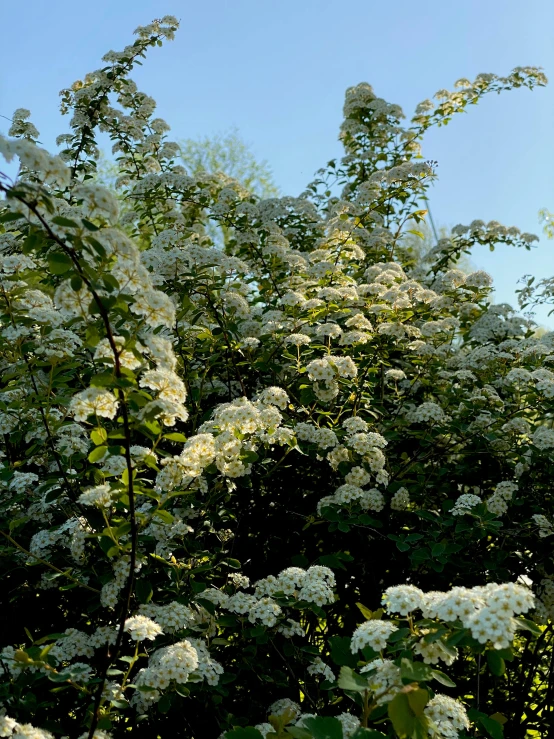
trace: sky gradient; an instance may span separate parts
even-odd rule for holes
[[[156,98],[159,115],[172,126],[171,138],[195,138],[237,128],[259,158],[268,160],[282,193],[299,194],[318,168],[342,151],[337,139],[345,88],[364,80],[372,84],[377,95],[401,105],[409,118],[418,103],[442,88],[451,89],[456,79],[490,71],[505,76],[516,66],[541,66],[553,81],[549,87],[493,94],[443,128],[431,130],[424,141],[424,157],[438,161],[438,180],[431,190],[430,203],[435,223],[449,227],[476,219],[493,220],[541,235],[538,212],[541,207],[554,208],[554,46],[552,42],[554,2],[546,0],[470,0],[459,2],[398,0],[394,3],[378,3],[371,0],[214,0],[196,3],[179,0],[95,0],[94,4],[75,0],[28,0],[22,5],[12,2],[2,9],[3,28],[0,32],[0,114],[9,117],[16,107],[30,108],[44,147],[55,150],[55,136],[68,130],[68,119],[59,115],[59,91],[101,64],[101,55],[131,43],[134,28],[164,14],[174,14],[182,23],[175,40],[150,52],[145,64],[132,72],[140,89]],[[494,252],[475,251],[471,262],[494,276],[497,302],[515,303],[517,280],[527,272],[541,277],[554,275],[554,242],[543,237],[532,253],[501,247]],[[541,309],[535,318],[542,324],[554,329],[554,318]],[[9,122],[0,117],[0,133],[7,133]]]

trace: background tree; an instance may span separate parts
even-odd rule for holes
[[[240,183],[244,188],[258,197],[264,199],[279,196],[279,190],[274,181],[270,166],[266,160],[258,160],[249,145],[241,136],[237,128],[233,128],[228,131],[199,139],[178,140],[179,148],[179,157],[187,170],[193,175],[197,175],[203,172],[213,174],[222,173]]]

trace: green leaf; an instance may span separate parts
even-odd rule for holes
[[[241,565],[240,561],[236,559],[232,558],[225,558],[227,559],[221,561],[221,564],[225,564],[234,569],[240,569]]]
[[[311,732],[314,739],[343,739],[342,723],[337,718],[333,717],[316,717],[303,720],[303,723]]]
[[[328,555],[323,555],[318,558],[318,563],[324,566],[328,567],[332,569],[338,568],[339,569],[346,569],[345,565],[338,556],[334,554]],[[295,566],[300,566],[299,564]]]
[[[163,438],[172,441],[177,442],[181,442],[183,443],[187,441],[187,437],[184,434],[180,433],[167,433],[169,434],[164,434]]]
[[[368,679],[359,675],[347,666],[342,666],[339,674],[338,683],[339,688],[349,691],[358,692],[363,692],[367,691],[369,687],[368,683]]]
[[[410,706],[413,712],[417,716],[422,715],[425,707],[429,700],[429,694],[427,690],[420,688],[419,689],[408,692],[407,695]]]
[[[93,429],[90,435],[92,442],[97,446],[104,444],[107,441],[108,437],[107,431],[103,428],[100,427]]]
[[[401,663],[401,677],[403,682],[407,683],[425,681],[431,680],[433,676],[433,671],[430,666],[422,662],[413,662],[406,658],[402,658]]]
[[[492,674],[499,677],[505,673],[505,662],[503,658],[497,652],[493,650],[488,650],[486,654],[488,666]]]
[[[0,216],[0,223],[6,223],[12,221],[19,220],[24,217],[19,213],[7,212],[1,215]]]
[[[119,289],[119,284],[116,278],[112,275],[108,273],[102,276],[102,280],[108,292],[112,292]]]
[[[415,728],[415,715],[410,706],[406,693],[399,693],[388,703],[388,714],[396,733],[400,739],[404,739],[412,736]]]
[[[447,675],[441,671],[436,669],[432,669],[432,677],[436,680],[443,685],[447,687],[456,687],[456,683]]]
[[[224,739],[263,739],[263,736],[260,731],[252,727],[247,727],[245,728],[237,728],[227,732],[224,735]]]
[[[118,539],[125,534],[130,532],[132,527],[130,522],[125,522],[116,528],[114,536]]]
[[[172,698],[170,694],[164,694],[158,702],[157,707],[159,712],[163,714],[167,713],[170,709],[172,704]]]
[[[52,252],[48,254],[47,258],[50,270],[54,274],[58,275],[67,272],[72,266],[72,262],[69,256],[62,252]]]
[[[52,219],[52,223],[62,226],[66,227],[75,228],[80,228],[79,224],[75,221],[61,216],[57,216]]]
[[[373,616],[372,611],[361,603],[357,601],[356,605],[362,614],[367,620],[371,620]]]
[[[30,229],[28,235],[23,244],[22,249],[23,254],[27,254],[31,253],[40,246],[41,242],[41,233],[34,229]]]
[[[106,256],[106,251],[103,245],[94,238],[90,236],[85,239],[90,243],[94,250],[98,253],[100,257],[105,258]]]
[[[85,227],[86,228],[91,231],[95,231],[99,230],[99,227],[94,224],[87,219],[86,218],[82,218],[82,223]]]
[[[287,736],[289,735],[296,739],[312,739],[312,734],[306,729],[295,726],[287,726],[286,729]]]
[[[373,730],[361,727],[359,727],[355,732],[355,733],[351,735],[351,739],[386,739],[386,735],[378,731]]]
[[[135,589],[138,600],[143,604],[147,603],[151,600],[153,593],[153,587],[151,582],[147,580],[138,580],[136,583],[136,587]]]
[[[329,639],[331,658],[334,663],[339,666],[345,665],[352,668],[356,667],[358,660],[356,656],[351,652],[350,645],[351,639],[347,637],[334,636]]]
[[[71,277],[70,282],[71,288],[76,292],[77,292],[81,289],[83,285],[83,281],[81,277],[77,275],[75,275]]]
[[[410,633],[410,629],[406,627],[399,629],[391,634],[388,640],[391,645],[407,637]]]
[[[496,650],[497,654],[501,657],[506,661],[510,661],[510,662],[514,660],[514,654],[512,648],[506,648],[504,649]]]
[[[165,523],[169,524],[173,523],[174,518],[171,513],[165,510],[159,509],[155,511],[153,515],[160,519]]]
[[[89,453],[88,457],[88,461],[92,463],[98,462],[104,458],[108,450],[108,447],[104,445],[98,446]]]
[[[517,623],[519,628],[525,630],[529,631],[536,636],[540,636],[543,630],[534,622],[528,619],[521,617],[519,617],[514,619]]]
[[[95,326],[88,326],[86,330],[85,337],[85,342],[88,346],[93,348],[97,346],[101,338],[99,333]],[[73,278],[72,279],[72,288],[73,286]]]
[[[428,739],[429,729],[429,720],[426,715],[422,712],[418,715],[415,714],[410,704],[409,697],[409,692],[399,694],[389,703],[388,712],[396,732],[400,739]]]
[[[478,722],[485,730],[492,739],[503,739],[504,735],[503,728],[501,724],[495,720],[491,718],[487,717],[479,717]]]

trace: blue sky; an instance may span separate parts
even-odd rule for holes
[[[59,114],[59,90],[100,66],[101,56],[110,49],[118,50],[131,41],[133,28],[168,13],[177,16],[182,24],[175,40],[153,51],[133,76],[140,88],[158,100],[158,113],[172,126],[174,138],[199,137],[237,127],[258,157],[269,161],[282,192],[297,195],[319,167],[341,152],[337,137],[345,88],[361,81],[370,82],[379,96],[401,105],[408,117],[418,103],[442,88],[451,89],[456,79],[490,71],[506,76],[514,66],[542,66],[553,82],[548,87],[493,95],[445,127],[429,132],[424,145],[424,157],[438,161],[438,181],[431,193],[431,207],[436,224],[451,226],[476,219],[493,220],[539,234],[538,209],[547,205],[554,209],[554,46],[552,42],[554,3],[550,0],[434,0],[382,2],[368,0],[205,0],[201,3],[178,0],[94,0],[28,0],[24,4],[8,3],[2,10],[3,29],[0,33],[0,114],[9,116],[17,106],[29,108],[44,145],[54,151],[55,136],[67,130],[68,120]],[[498,300],[514,303],[516,283],[523,273],[554,276],[554,242],[541,237],[540,245],[530,253],[502,247],[493,253],[475,251],[471,261],[494,276]],[[541,310],[536,315],[541,323],[554,328],[554,319]],[[0,132],[7,132],[8,122],[0,118]]]

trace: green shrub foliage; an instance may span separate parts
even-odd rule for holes
[[[355,739],[378,737],[547,736],[552,717],[553,497],[554,333],[536,334],[531,321],[490,300],[491,278],[484,272],[463,273],[455,263],[476,244],[530,247],[535,237],[493,222],[457,226],[417,263],[411,257],[435,165],[420,154],[423,134],[488,93],[546,84],[540,69],[518,67],[506,78],[484,73],[420,104],[408,126],[399,106],[382,101],[365,82],[347,90],[340,136],[346,155],[329,163],[299,197],[260,198],[225,174],[189,173],[177,163],[178,147],[166,137],[170,127],[155,115],[155,104],[128,76],[149,49],[173,37],[178,22],[170,15],[137,30],[134,44],[104,57],[104,66],[62,92],[62,112],[71,115],[70,132],[58,137],[59,155],[41,149],[27,110],[16,110],[8,138],[0,138],[0,154],[19,163],[17,178],[0,178],[1,379],[0,566],[2,571],[0,737],[124,737]],[[113,192],[95,183],[98,132],[109,135],[119,171]],[[210,238],[224,226],[225,245]]]

